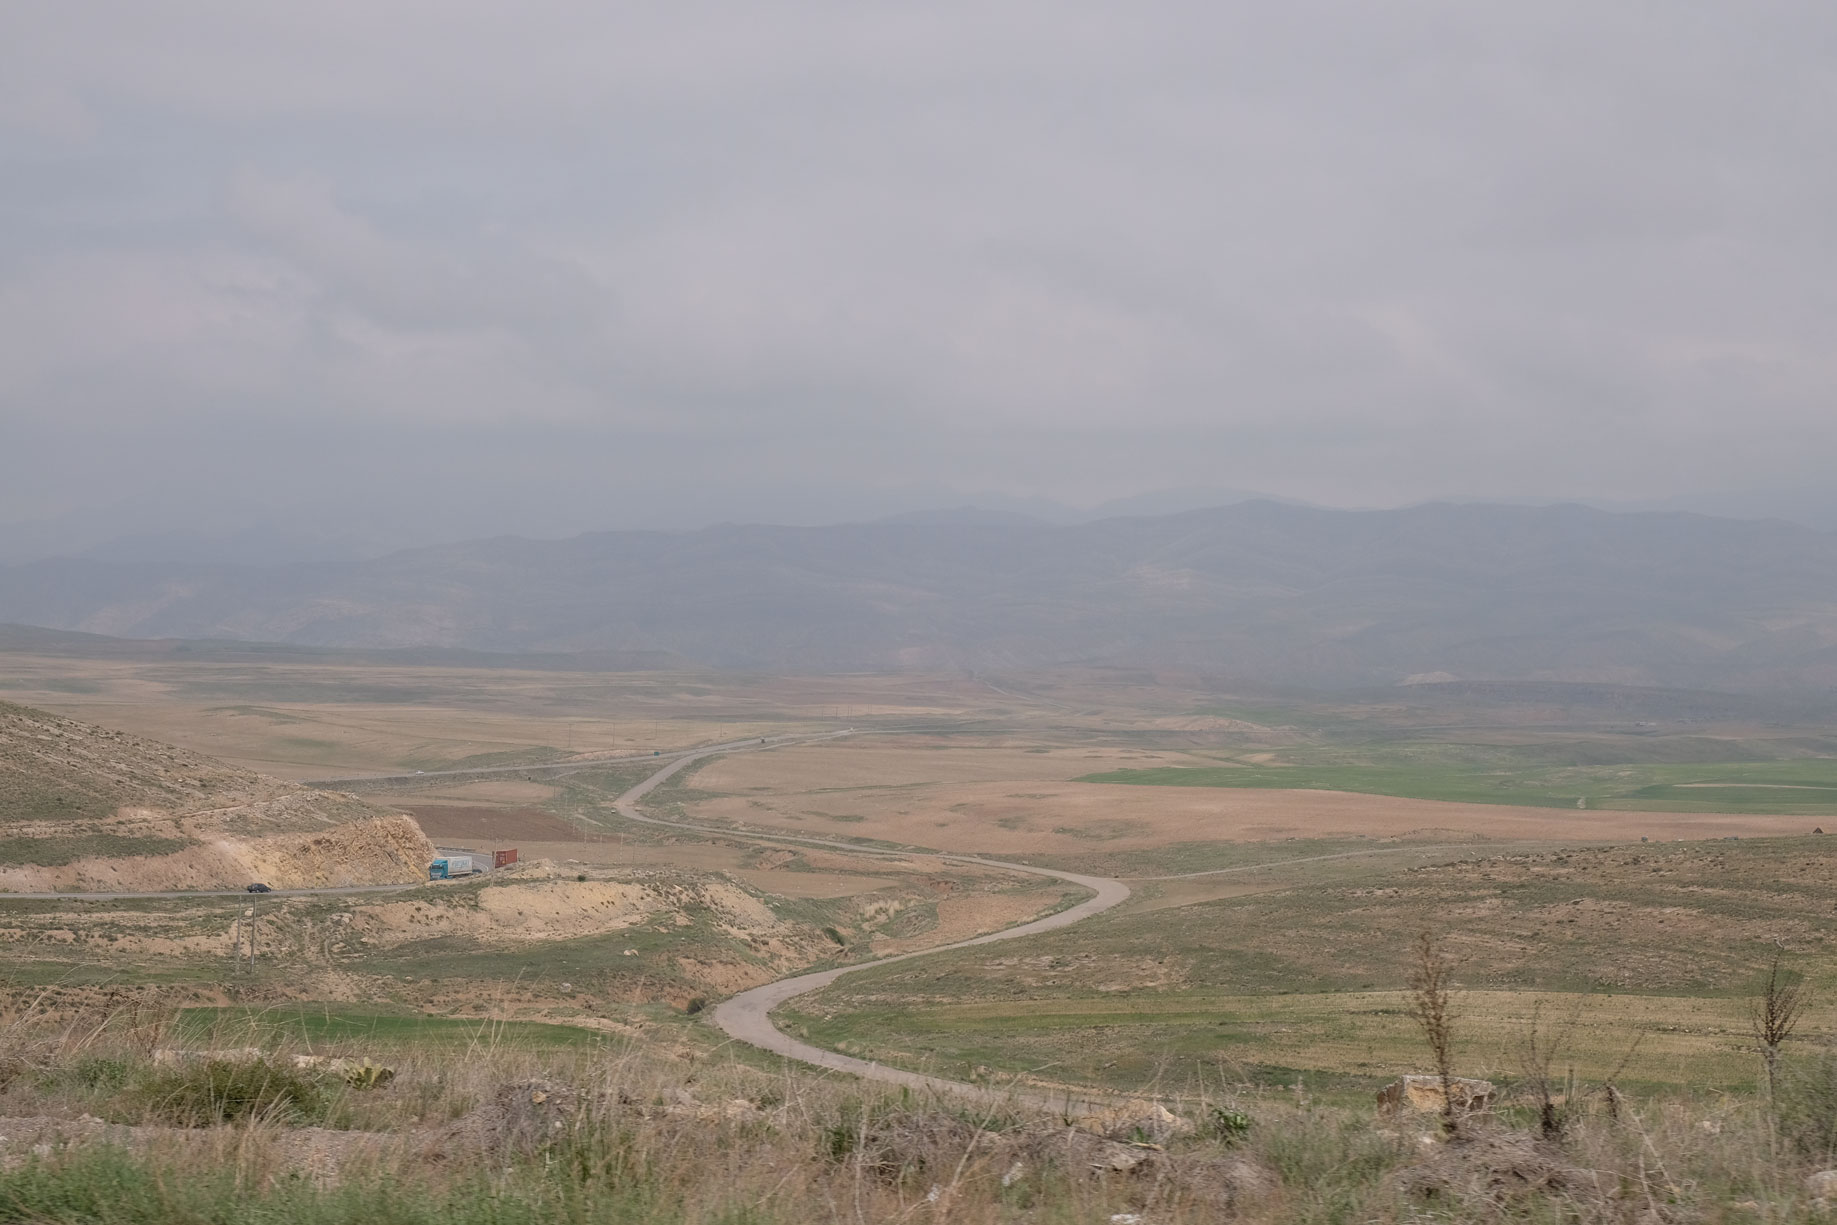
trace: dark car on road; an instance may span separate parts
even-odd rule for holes
[[[248,885],[246,891],[250,893],[264,894],[272,892],[272,888],[268,884],[258,882]]]

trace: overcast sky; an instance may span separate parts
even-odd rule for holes
[[[1837,465],[1837,6],[1821,3],[1529,0],[884,4],[374,0],[274,4],[93,0],[0,6],[0,519],[217,531],[259,520],[403,539],[760,519],[818,521],[969,501],[1090,505],[1170,487],[1243,488],[1337,505],[1390,505],[1446,495],[1640,500],[1816,485]]]

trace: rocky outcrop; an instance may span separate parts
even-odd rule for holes
[[[435,849],[411,818],[404,815],[385,815],[350,821],[307,833],[282,833],[260,838],[219,835],[168,854],[90,857],[52,866],[28,864],[0,866],[0,890],[12,892],[148,892],[186,890],[236,889],[258,880],[277,889],[408,883],[423,879]]]
[[[1421,1113],[1441,1113],[1445,1108],[1447,1100],[1440,1077],[1431,1075],[1406,1075],[1380,1089],[1376,1098],[1380,1114],[1391,1118],[1406,1110]],[[1450,1089],[1455,1112],[1459,1114],[1474,1113],[1489,1108],[1495,1096],[1495,1087],[1490,1081],[1455,1077],[1450,1079]]]

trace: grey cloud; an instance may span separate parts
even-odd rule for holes
[[[1452,3],[846,5],[361,3],[258,7],[216,0],[194,5],[15,6],[0,21],[0,135],[14,223],[0,238],[0,414],[24,445],[0,449],[0,522],[57,515],[186,474],[236,506],[267,501],[329,517],[385,478],[398,490],[367,513],[425,534],[472,487],[494,489],[492,512],[519,531],[901,510],[908,492],[1091,504],[1175,485],[1238,486],[1351,505],[1479,493],[1627,499],[1810,482],[1837,458],[1832,344],[1836,10],[1786,3]],[[133,459],[99,464],[98,432]],[[403,455],[394,474],[372,461],[379,445]]]

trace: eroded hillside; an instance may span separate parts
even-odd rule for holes
[[[12,704],[0,703],[0,889],[12,891],[127,889],[146,890],[233,887],[259,878],[279,888],[418,880],[433,849],[411,819],[344,794],[314,790],[225,764],[174,746]]]

